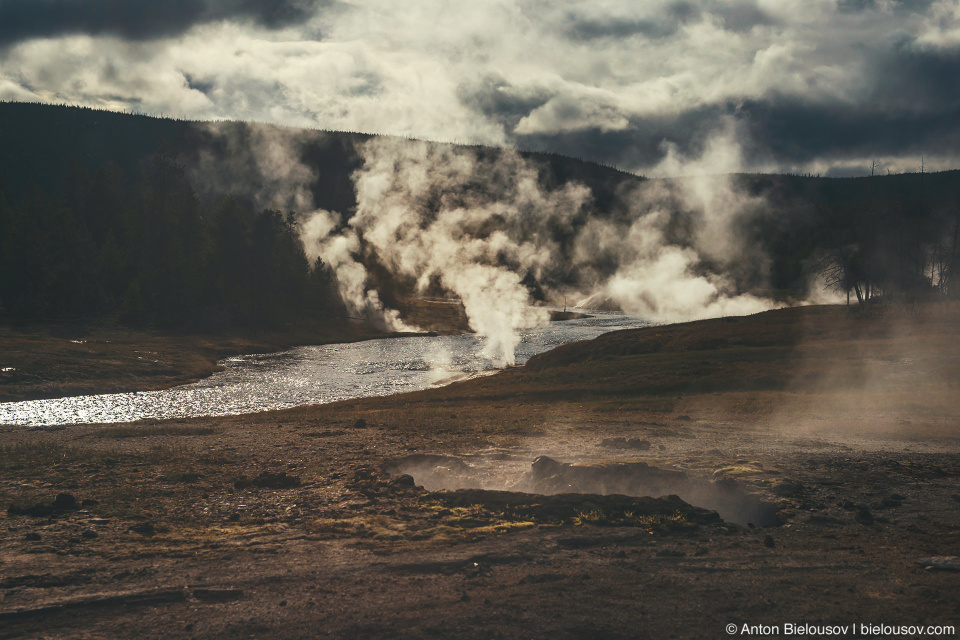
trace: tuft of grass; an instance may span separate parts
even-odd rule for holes
[[[533,521],[518,521],[516,522],[499,522],[492,524],[471,529],[471,533],[476,535],[495,534],[503,534],[533,528],[537,526]]]
[[[364,538],[387,539],[396,539],[401,537],[406,527],[403,523],[380,515],[372,515],[347,518],[318,518],[307,523],[307,529],[313,533],[326,534],[336,536],[352,536]]]
[[[763,469],[751,464],[737,464],[716,469],[713,475],[717,477],[732,478],[741,478],[760,475],[765,473]]]
[[[122,439],[129,438],[159,436],[192,436],[213,435],[221,432],[221,430],[213,427],[197,426],[186,426],[171,424],[162,424],[160,425],[122,425],[103,428],[94,431],[91,435],[107,438]]]
[[[579,526],[587,525],[602,526],[624,526],[663,530],[678,530],[694,527],[684,515],[678,512],[671,514],[639,514],[629,511],[608,513],[601,510],[580,511],[572,520],[572,524]]]

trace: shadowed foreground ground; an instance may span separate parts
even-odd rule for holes
[[[536,357],[525,367],[427,392],[248,416],[33,430],[0,426],[0,505],[10,505],[0,542],[0,637],[552,638],[727,637],[727,624],[797,624],[959,625],[960,615],[959,315],[938,310],[861,318],[836,308],[810,308],[612,334]],[[698,507],[720,510],[726,521],[680,501],[584,496],[537,497],[529,492],[678,494]]]

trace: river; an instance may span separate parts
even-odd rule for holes
[[[497,372],[497,364],[482,357],[483,339],[469,335],[433,337],[421,336],[373,340],[354,343],[299,347],[283,352],[232,357],[220,362],[224,370],[198,382],[160,391],[105,394],[16,402],[0,403],[0,425],[41,426],[125,422],[150,418],[154,419],[243,414],[364,397],[381,396],[424,389],[466,377]],[[532,356],[569,342],[591,339],[609,331],[647,326],[651,323],[637,317],[601,312],[590,312],[592,317],[551,323],[541,328],[524,332],[516,351],[517,364],[522,364]]]

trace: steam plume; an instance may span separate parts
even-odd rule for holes
[[[732,124],[707,140],[699,157],[685,157],[669,144],[657,172],[684,178],[646,181],[620,196],[617,212],[594,212],[591,190],[575,181],[549,188],[540,177],[537,163],[512,150],[495,151],[389,138],[372,138],[356,147],[363,165],[352,174],[357,206],[352,217],[314,207],[311,188],[319,176],[301,160],[304,142],[285,129],[250,126],[238,140],[236,128],[216,132],[226,140],[228,165],[213,171],[207,162],[205,180],[219,181],[219,191],[230,191],[226,176],[256,178],[258,205],[300,210],[301,238],[309,260],[321,258],[334,270],[347,311],[395,330],[407,329],[396,310],[385,307],[364,263],[371,257],[420,294],[444,291],[461,299],[470,327],[485,339],[483,355],[499,365],[513,364],[521,332],[547,322],[548,312],[532,304],[531,290],[541,288],[549,300],[572,294],[599,297],[628,312],[665,322],[758,312],[772,307],[771,301],[738,291],[738,273],[749,270],[747,281],[761,280],[769,258],[745,244],[736,223],[765,204],[760,199],[741,192],[729,174],[742,168],[737,132]]]
[[[548,223],[564,224],[583,207],[591,194],[583,185],[570,184],[553,191],[540,188],[536,171],[514,152],[506,151],[488,162],[453,146],[375,138],[363,146],[364,167],[354,175],[358,209],[350,223],[393,272],[416,279],[418,290],[425,291],[435,282],[461,299],[471,328],[486,338],[483,355],[501,364],[513,364],[520,331],[546,323],[547,311],[531,306],[530,294],[522,282],[524,273],[539,277],[554,261],[560,251],[546,232]]]
[[[750,210],[764,206],[762,200],[742,193],[736,188],[730,175],[741,168],[741,154],[735,130],[730,126],[707,140],[702,154],[695,158],[684,157],[669,143],[665,159],[655,170],[664,175],[684,176],[683,180],[661,180],[645,183],[626,198],[629,212],[625,219],[591,219],[579,232],[574,259],[585,272],[598,272],[597,264],[617,264],[614,274],[605,278],[601,272],[596,278],[597,290],[625,311],[663,322],[755,313],[773,307],[771,301],[748,294],[738,294],[729,275],[748,264],[754,270],[766,268],[767,257],[746,246],[736,232],[735,223]],[[679,211],[689,220],[689,228],[669,239],[670,226]],[[705,269],[704,259],[721,271]]]
[[[201,152],[192,174],[208,189],[216,193],[243,193],[252,197],[256,206],[298,212],[300,217],[300,235],[307,257],[312,265],[319,257],[332,269],[338,283],[339,291],[349,314],[354,317],[361,317],[392,331],[407,331],[415,329],[401,322],[399,312],[383,305],[376,290],[370,287],[367,269],[357,258],[361,248],[356,232],[349,227],[343,228],[340,214],[315,207],[311,187],[318,177],[316,171],[301,160],[304,145],[323,136],[323,132],[310,132],[309,138],[304,138],[304,132],[265,125],[237,125],[233,123],[209,123],[206,130],[225,147],[224,152],[215,156],[212,151]],[[256,191],[249,193],[250,184],[257,185]]]

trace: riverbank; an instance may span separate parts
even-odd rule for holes
[[[132,328],[104,321],[47,323],[21,326],[0,325],[0,402],[114,393],[161,390],[201,380],[222,369],[218,362],[230,356],[283,351],[296,346],[344,343],[417,334],[382,331],[371,325],[356,320],[342,323],[316,323],[302,322],[283,328],[260,331],[236,331],[214,334],[187,334]],[[458,335],[471,332],[459,301],[412,299],[403,302],[405,321],[431,335]],[[572,320],[592,317],[583,313],[551,311],[551,320]]]
[[[956,582],[960,544],[960,335],[957,311],[862,317],[824,306],[614,333],[537,356],[524,367],[430,391],[244,416],[53,429],[8,428],[0,431],[0,505],[11,505],[0,545],[0,637],[119,637],[224,638],[242,636],[354,638],[503,637],[605,638],[726,636],[725,625],[823,624],[958,624],[960,603]],[[545,492],[640,488],[653,495],[677,493],[696,506],[722,511],[723,521],[676,501],[529,498],[491,491],[445,492],[463,486]]]
[[[181,334],[145,329],[135,329],[114,324],[74,322],[15,327],[0,325],[0,401],[13,401],[95,394],[164,389],[200,380],[222,369],[217,363],[228,356],[280,351],[302,344],[329,344],[405,335],[385,332],[361,323],[313,324],[304,323],[281,330],[251,332],[237,331],[218,334]]]

